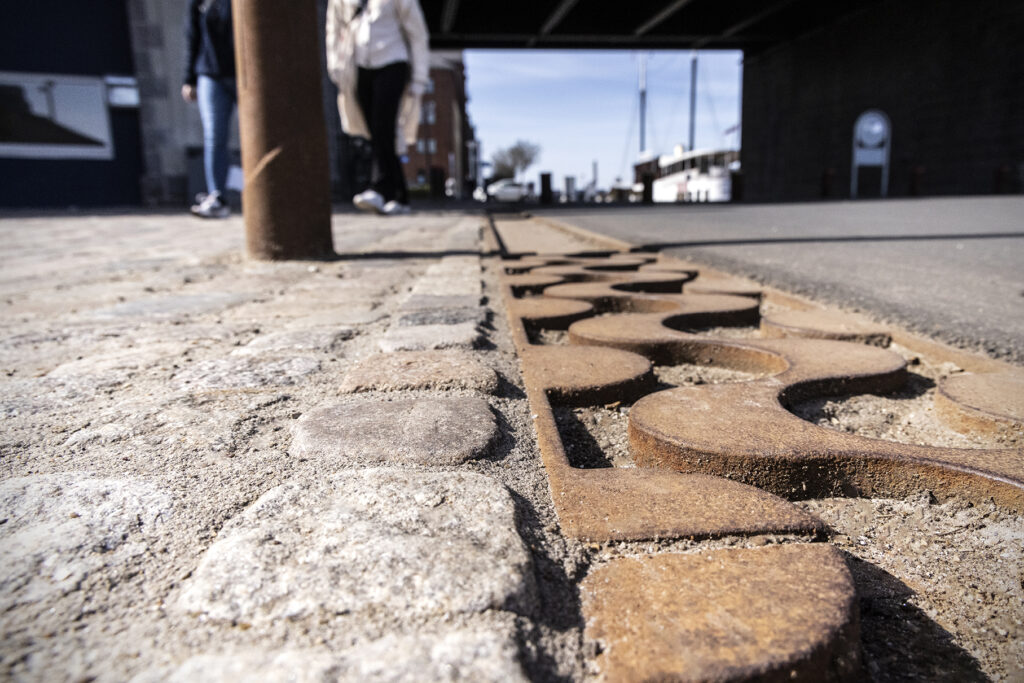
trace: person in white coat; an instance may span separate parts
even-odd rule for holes
[[[371,188],[355,196],[353,202],[358,208],[388,215],[408,213],[408,192],[398,152],[416,141],[419,119],[419,103],[429,79],[429,35],[418,0],[329,0],[326,21],[326,51],[329,76],[339,89],[338,103],[342,126],[346,134],[370,138],[374,162]]]

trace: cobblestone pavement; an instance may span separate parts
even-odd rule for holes
[[[184,216],[141,214],[4,219],[0,222],[4,318],[0,506],[2,678],[21,680],[514,680],[580,676],[581,623],[573,585],[580,551],[561,538],[535,447],[515,356],[481,258],[481,217],[435,214],[386,219],[336,216],[335,243],[342,258],[329,262],[260,263],[243,260],[241,221],[202,222]]]
[[[481,216],[427,212],[399,218],[335,216],[336,261],[263,263],[243,259],[241,221],[205,222],[169,213],[0,217],[1,370],[0,503],[0,678],[25,681],[572,680],[678,676],[719,680],[778,675],[788,678],[1013,679],[1024,667],[1019,386],[997,366],[959,356],[934,372],[935,411],[951,426],[938,443],[878,449],[846,422],[847,404],[814,404],[828,381],[854,392],[896,390],[909,366],[932,368],[930,357],[878,348],[910,341],[860,320],[855,324],[695,265],[626,256],[583,261],[562,256],[502,261],[494,251],[609,251],[609,243],[522,220],[505,220],[494,233]],[[824,442],[842,474],[806,476],[805,452]],[[686,432],[677,416],[704,413],[724,419],[719,427]],[[766,466],[758,460],[765,425],[783,425]],[[716,453],[723,433],[752,449]],[[772,403],[785,392],[799,418]],[[861,423],[874,409],[857,404]]]

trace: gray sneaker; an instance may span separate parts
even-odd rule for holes
[[[374,190],[370,189],[356,195],[353,199],[353,204],[361,210],[378,213],[383,213],[384,201],[382,196]]]
[[[199,203],[191,207],[191,213],[199,217],[204,218],[218,219],[227,218],[230,214],[230,207],[224,202],[219,193],[215,192],[206,195]]]
[[[406,215],[411,213],[411,209],[408,205],[400,203],[394,200],[385,203],[381,211],[385,215],[391,216],[396,215]]]

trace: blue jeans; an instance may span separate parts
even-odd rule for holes
[[[208,192],[225,193],[229,165],[228,144],[231,118],[237,102],[236,84],[234,78],[214,78],[199,74],[197,86],[197,97],[204,134],[204,168]]]

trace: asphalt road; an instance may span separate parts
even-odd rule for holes
[[[700,262],[823,302],[868,313],[880,321],[892,322],[964,348],[977,349],[1024,366],[1024,197],[947,198],[826,203],[745,205],[694,205],[543,210],[535,212],[596,232]]]

